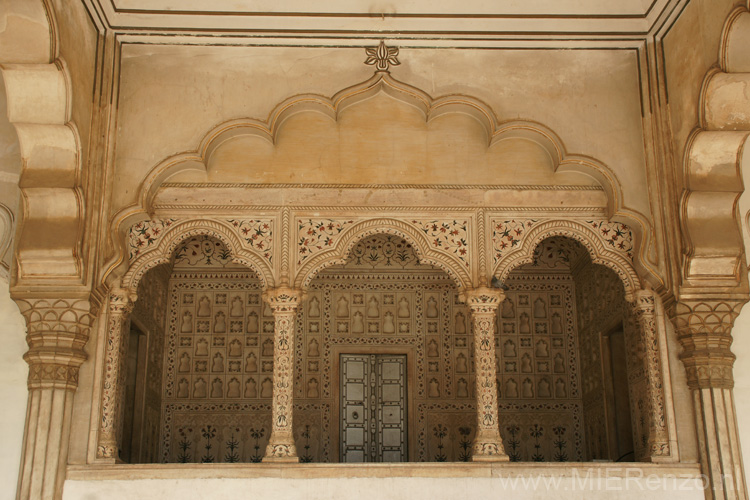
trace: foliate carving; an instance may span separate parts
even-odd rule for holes
[[[584,255],[588,255],[585,248],[575,240],[564,237],[552,237],[542,241],[534,250],[533,259],[531,266],[535,268],[558,269],[569,269],[575,266],[576,262]]]
[[[469,261],[470,255],[468,228],[468,220],[451,220],[411,220],[428,238],[435,249],[445,253],[453,254],[468,268],[470,265]]]
[[[167,219],[161,220],[157,219],[138,222],[131,227],[129,232],[128,239],[129,260],[132,262],[135,258],[155,247],[165,232],[177,219]]]
[[[490,460],[497,461],[509,459],[504,450],[499,430],[497,381],[495,347],[495,314],[500,303],[505,299],[501,291],[483,288],[466,291],[466,300],[471,312],[474,334],[474,347],[475,375],[477,406],[477,431],[472,447],[472,460],[477,461]]]
[[[352,249],[346,262],[342,267],[348,269],[363,269],[370,270],[380,268],[391,268],[395,270],[404,269],[421,269],[419,260],[411,244],[396,236],[384,234],[377,234],[360,240]]]
[[[208,235],[203,234],[194,236],[181,242],[174,251],[174,263],[176,268],[187,267],[224,267],[232,263],[232,254],[223,242]]]
[[[56,387],[76,389],[78,377],[78,369],[87,357],[83,349],[88,338],[95,312],[89,300],[77,299],[17,299],[17,303],[27,322],[27,340],[30,350],[23,356],[30,366],[28,383],[30,389],[41,387]]]
[[[522,238],[526,232],[539,222],[537,219],[520,219],[502,220],[492,219],[491,222],[492,229],[493,259],[496,265],[500,260],[510,249],[514,248],[521,242]]]
[[[297,247],[298,253],[298,258],[297,265],[301,265],[305,260],[325,249],[333,246],[335,241],[335,237],[342,232],[344,228],[354,223],[354,220],[315,219],[300,219],[297,221],[298,241]]]
[[[647,397],[650,409],[649,414],[649,452],[651,457],[667,457],[671,455],[666,419],[665,401],[661,361],[655,315],[655,296],[653,291],[646,290],[637,291],[633,308],[639,326],[640,334],[640,343],[645,348],[644,357],[646,380]]]
[[[626,255],[629,259],[633,260],[633,237],[632,232],[627,225],[617,222],[613,222],[601,220],[597,221],[593,220],[587,222],[592,229],[596,230],[604,242],[617,251]]]
[[[681,299],[674,307],[672,314],[680,341],[684,349],[681,358],[686,368],[689,387],[693,389],[714,388],[732,388],[734,384],[732,372],[735,357],[729,349],[732,341],[731,332],[734,322],[746,300],[742,299]]]
[[[102,395],[102,400],[99,441],[97,449],[97,458],[117,459],[117,430],[116,426],[123,409],[124,385],[125,371],[123,365],[124,360],[127,354],[127,333],[123,333],[133,306],[133,302],[125,290],[118,289],[111,291],[109,298],[109,317],[105,358],[105,368]]]
[[[387,71],[390,65],[401,65],[397,58],[399,51],[398,47],[387,47],[382,39],[380,43],[377,47],[365,47],[367,57],[364,64],[375,66],[377,71]]]
[[[466,292],[463,294],[463,298],[473,313],[479,313],[490,314],[494,317],[495,312],[500,304],[505,298],[504,293],[500,290],[485,288],[477,288]]]
[[[297,461],[297,453],[293,435],[293,422],[292,417],[293,391],[294,343],[295,324],[297,309],[303,297],[302,291],[286,288],[278,288],[264,293],[264,299],[272,307],[274,318],[273,382],[272,405],[272,430],[266,450],[265,460],[286,460]]]
[[[259,254],[270,263],[272,263],[273,257],[273,221],[269,219],[252,219],[248,220],[234,219],[229,219],[228,222],[232,224],[240,238],[244,240],[250,247],[258,251]]]

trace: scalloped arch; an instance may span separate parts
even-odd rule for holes
[[[610,215],[622,208],[622,189],[614,173],[607,167],[596,159],[581,155],[571,155],[566,152],[563,142],[555,132],[541,124],[533,121],[515,120],[501,122],[490,106],[478,99],[463,95],[450,95],[433,98],[425,92],[395,79],[387,72],[376,72],[370,79],[340,91],[331,98],[315,94],[302,94],[286,99],[275,107],[265,121],[249,118],[232,120],[219,124],[205,135],[196,149],[171,156],[158,163],[146,176],[139,189],[138,207],[131,206],[124,209],[118,215],[118,219],[138,208],[145,211],[151,211],[153,200],[161,184],[168,178],[184,170],[193,169],[206,171],[212,155],[224,143],[238,137],[255,135],[275,145],[283,123],[293,115],[304,112],[318,112],[336,122],[344,110],[381,92],[420,111],[426,122],[450,113],[461,113],[472,117],[482,126],[486,134],[488,148],[504,140],[521,138],[534,142],[548,153],[555,171],[576,172],[583,173],[596,180],[605,190],[608,200],[608,211]]]
[[[122,288],[126,289],[131,293],[135,294],[139,283],[145,272],[159,265],[170,262],[177,246],[186,239],[193,236],[206,235],[216,238],[226,245],[232,255],[232,262],[249,267],[258,277],[263,289],[272,288],[275,282],[273,272],[260,255],[254,251],[244,247],[241,241],[228,225],[220,222],[203,220],[186,220],[174,224],[167,231],[154,249],[137,257],[130,265],[127,271],[122,278]]]
[[[627,258],[616,252],[610,251],[597,233],[581,222],[568,220],[556,220],[543,223],[529,231],[524,237],[517,249],[507,254],[495,267],[493,275],[502,281],[506,280],[513,269],[533,261],[533,252],[539,243],[552,236],[564,236],[576,240],[586,248],[593,263],[602,265],[615,271],[623,283],[627,300],[631,302],[634,298],[634,293],[641,288],[641,282],[632,264]]]
[[[428,239],[423,233],[413,226],[402,221],[386,218],[378,218],[358,222],[345,230],[331,248],[312,257],[299,268],[294,279],[295,287],[306,288],[314,277],[321,271],[334,265],[345,263],[353,247],[363,238],[377,234],[391,234],[401,237],[413,246],[420,263],[432,265],[441,269],[462,289],[471,288],[472,282],[468,270],[464,267],[453,257],[443,253],[432,250]]]

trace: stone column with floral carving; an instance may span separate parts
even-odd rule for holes
[[[465,292],[465,300],[471,312],[474,340],[474,354],[477,409],[477,429],[472,448],[472,461],[508,461],[509,457],[505,453],[499,430],[498,409],[498,397],[496,373],[495,334],[496,313],[499,305],[504,299],[503,291],[483,287]]]
[[[733,365],[736,358],[730,349],[732,341],[731,330],[746,298],[695,298],[681,297],[674,308],[673,315],[678,337],[684,349],[681,358],[686,368],[688,385],[693,394],[701,464],[708,481],[706,495],[707,499],[748,499],[741,454],[733,393]]]
[[[274,336],[273,383],[272,406],[272,429],[263,462],[299,462],[293,435],[293,378],[294,356],[294,337],[297,309],[303,297],[303,293],[299,290],[283,287],[266,291],[263,297],[272,309],[275,321]]]
[[[660,348],[656,320],[656,299],[654,291],[644,289],[636,292],[631,307],[638,326],[639,340],[643,350],[642,368],[645,373],[645,389],[648,408],[648,450],[645,459],[654,462],[664,462],[673,461],[666,418],[665,398]]]
[[[95,312],[88,298],[75,297],[56,299],[32,298],[16,298],[17,303],[27,322],[27,340],[30,350],[23,356],[29,365],[27,416],[17,499],[55,499],[61,497],[67,459],[74,394],[78,386],[79,368],[87,358],[84,347],[88,339]]]
[[[101,407],[100,426],[97,450],[97,461],[114,462],[119,460],[119,444],[121,439],[126,375],[124,364],[128,347],[128,336],[127,328],[130,313],[134,303],[126,290],[116,289],[109,294],[109,317],[106,342]]]

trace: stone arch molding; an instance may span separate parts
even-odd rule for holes
[[[448,114],[457,113],[470,116],[479,123],[484,131],[488,148],[505,140],[522,139],[533,142],[547,153],[554,172],[575,172],[587,175],[599,183],[607,194],[609,216],[617,214],[623,217],[633,217],[632,223],[644,219],[635,212],[624,207],[622,188],[614,173],[606,166],[594,158],[568,153],[561,139],[555,132],[541,124],[530,120],[501,121],[490,106],[478,99],[463,95],[448,95],[434,98],[422,90],[394,79],[388,71],[377,71],[370,79],[342,90],[330,97],[313,94],[302,94],[291,97],[278,104],[271,112],[267,120],[247,118],[232,120],[219,124],[205,135],[196,149],[171,156],[163,160],[151,170],[140,185],[137,206],[125,207],[121,213],[123,217],[133,213],[133,208],[152,213],[154,199],[161,184],[174,175],[186,170],[197,170],[207,172],[213,154],[226,142],[242,136],[253,136],[261,138],[275,145],[286,121],[294,115],[305,112],[317,112],[336,122],[345,110],[363,101],[382,93],[419,111],[427,122]]]
[[[177,246],[186,239],[194,236],[205,235],[213,237],[225,244],[232,255],[232,262],[248,267],[256,273],[263,289],[272,288],[275,282],[273,271],[264,259],[255,250],[247,248],[233,230],[228,223],[210,220],[186,220],[173,223],[161,238],[155,248],[136,257],[130,265],[121,282],[122,287],[135,296],[138,285],[145,272],[161,264],[169,263]]]
[[[535,226],[524,234],[516,249],[504,255],[496,264],[493,275],[502,281],[506,280],[513,269],[532,262],[534,249],[544,240],[553,236],[562,236],[571,238],[580,243],[586,248],[593,263],[605,266],[613,270],[621,280],[624,286],[626,298],[631,303],[635,298],[635,293],[641,289],[641,282],[629,257],[613,249],[598,233],[583,222],[567,220],[550,220]]]
[[[402,238],[412,245],[420,263],[432,265],[443,270],[456,284],[459,289],[467,289],[472,287],[472,282],[468,267],[450,254],[434,250],[426,235],[413,225],[399,220],[388,218],[378,218],[356,222],[343,230],[333,242],[330,248],[323,251],[304,261],[295,274],[294,284],[296,288],[306,288],[315,276],[324,269],[336,265],[345,263],[355,245],[362,239],[375,234],[391,234]]]

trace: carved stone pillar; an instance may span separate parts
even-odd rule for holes
[[[94,315],[91,304],[88,300],[79,298],[61,299],[46,299],[30,298],[15,300],[27,322],[29,351],[23,356],[30,366],[28,382],[29,394],[18,495],[18,500],[39,499],[55,499],[61,497],[66,465],[74,394],[78,385],[79,368],[87,357],[83,348],[88,338]]]
[[[634,300],[631,305],[634,316],[637,322],[639,338],[643,356],[641,369],[645,372],[645,387],[648,417],[648,450],[645,459],[654,462],[665,462],[673,460],[671,450],[666,416],[664,382],[656,319],[656,300],[655,293],[651,290],[640,290],[635,293]]]
[[[706,499],[748,499],[742,461],[732,388],[734,384],[732,370],[735,357],[730,351],[732,326],[745,300],[721,299],[681,299],[674,308],[674,319],[679,339],[684,349],[681,358],[686,368],[688,385],[693,393],[701,464],[708,481]]]
[[[299,290],[282,287],[265,292],[263,298],[272,308],[275,322],[274,333],[273,390],[272,399],[272,429],[263,462],[299,462],[293,435],[293,388],[294,342],[295,322],[297,309],[303,297],[303,293]]]
[[[470,309],[473,329],[476,395],[477,401],[477,429],[472,448],[472,461],[508,461],[509,457],[505,454],[499,430],[496,367],[495,342],[494,334],[497,308],[504,299],[503,291],[482,287],[466,292],[465,299]]]
[[[126,372],[123,365],[126,357],[129,336],[127,330],[129,315],[132,310],[133,303],[126,290],[116,289],[111,292],[109,298],[109,317],[106,344],[100,423],[97,451],[97,460],[105,462],[115,462],[119,460],[119,446],[122,429],[123,402],[125,389],[125,380]]]

